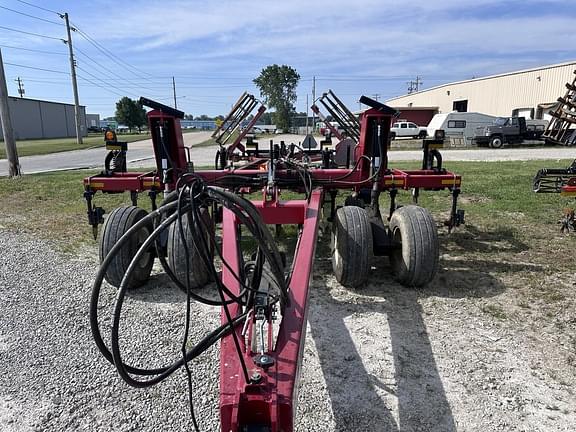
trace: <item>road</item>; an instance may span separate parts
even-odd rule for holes
[[[91,149],[65,152],[34,156],[26,156],[19,159],[22,173],[27,174],[85,168],[99,168],[103,166],[106,150],[102,147]],[[152,141],[150,139],[134,142],[128,144],[128,157],[129,165],[131,166],[141,160],[149,159],[148,166],[153,166],[153,161],[149,158],[153,157]],[[206,140],[210,137],[211,132],[197,132],[183,134],[185,146],[191,147]],[[7,160],[0,160],[0,176],[4,176],[8,174],[8,167]]]
[[[443,161],[491,161],[559,159],[572,159],[576,157],[576,149],[568,147],[524,147],[520,148],[505,148],[497,150],[489,149],[446,149],[442,151]],[[37,156],[20,157],[20,162],[23,174],[27,174],[63,170],[102,167],[106,152],[102,147],[93,149],[74,151]],[[195,145],[209,138],[211,132],[199,132],[183,134],[185,145],[191,148],[191,157],[197,167],[213,166],[216,146],[195,147]],[[154,166],[153,153],[151,139],[129,143],[128,159],[129,167],[134,168],[146,168]],[[400,161],[421,160],[423,153],[419,150],[392,150],[389,154],[389,161]],[[274,142],[298,143],[303,141],[304,136],[292,135],[279,135],[274,138]],[[8,169],[7,160],[0,160],[0,176],[7,175]]]

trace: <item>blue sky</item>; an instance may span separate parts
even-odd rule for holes
[[[573,31],[576,15],[575,0],[412,0],[408,2],[396,0],[319,0],[261,1],[99,0],[70,2],[46,0],[0,0],[0,46],[5,64],[9,94],[17,96],[16,77],[22,77],[28,98],[73,102],[66,45],[57,38],[66,38],[62,21],[54,12],[68,12],[72,23],[80,30],[72,35],[78,65],[80,101],[90,113],[100,113],[103,117],[113,115],[116,101],[125,95],[135,99],[141,95],[172,105],[172,75],[176,81],[179,108],[196,116],[225,114],[244,89],[259,95],[251,80],[268,64],[289,64],[301,74],[296,110],[305,111],[306,94],[312,94],[312,77],[316,76],[317,96],[331,88],[352,109],[357,109],[359,95],[377,95],[383,100],[406,93],[408,81],[420,75],[424,89],[448,82],[543,65],[576,60],[576,37]],[[9,29],[49,36],[53,39],[13,31]]]

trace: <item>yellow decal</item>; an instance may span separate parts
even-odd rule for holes
[[[404,184],[404,180],[402,179],[392,179],[388,180],[385,180],[385,185],[398,185],[402,186]]]
[[[460,185],[461,183],[461,179],[457,178],[458,179],[442,179],[441,182],[442,185]]]

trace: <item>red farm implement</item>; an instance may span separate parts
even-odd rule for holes
[[[566,92],[563,97],[559,97],[555,109],[548,111],[552,118],[546,129],[543,136],[547,143],[570,146],[576,145],[576,77],[572,81],[565,84]],[[538,171],[533,181],[533,191],[537,193],[559,193],[565,197],[576,197],[576,159],[566,168],[544,168]],[[562,232],[567,231],[576,230],[576,221],[574,215],[574,210],[566,208],[560,221]],[[576,69],[573,73],[576,75]]]
[[[101,265],[95,280],[91,304],[91,326],[97,346],[128,384],[141,388],[156,384],[220,340],[220,419],[222,432],[293,431],[298,384],[305,339],[309,292],[319,225],[324,215],[332,224],[332,264],[336,279],[345,286],[356,287],[366,283],[373,257],[389,256],[394,278],[406,286],[424,286],[434,277],[438,267],[439,249],[436,224],[428,211],[415,205],[398,207],[395,200],[399,190],[412,190],[415,202],[420,190],[450,190],[452,201],[448,229],[463,223],[463,212],[456,209],[462,177],[443,168],[441,155],[442,135],[425,142],[421,169],[404,170],[388,167],[389,130],[395,110],[363,96],[360,101],[371,108],[354,120],[336,97],[324,105],[341,116],[349,137],[332,148],[304,149],[298,144],[271,143],[264,149],[245,135],[265,109],[253,96],[244,94],[214,135],[219,146],[214,169],[196,170],[184,145],[179,123],[184,113],[143,98],[140,103],[153,109],[148,114],[157,168],[150,172],[127,172],[125,160],[126,146],[109,136],[105,171],[84,179],[89,221],[95,229],[104,222],[100,238]],[[184,353],[179,361],[161,368],[145,369],[124,364],[118,340],[122,305],[128,289],[145,283],[157,258],[172,281],[187,293],[188,314],[191,300],[221,307],[221,325]],[[98,323],[98,302],[103,279],[119,289],[110,339],[102,337]],[[114,209],[104,221],[104,211],[92,203],[98,190],[104,193],[131,192],[132,206]],[[269,226],[295,225],[298,235],[293,257],[285,258],[270,230]],[[140,195],[146,192],[153,203],[150,214],[137,206]],[[196,289],[211,282],[214,296],[202,297]],[[390,195],[385,216],[379,211],[382,193]],[[242,120],[257,109],[253,122],[241,132]],[[247,235],[252,239],[252,254],[245,252],[242,239]],[[300,194],[301,199],[281,200],[284,190]],[[336,206],[338,193],[346,195],[344,206]],[[261,193],[261,199],[249,201],[243,195]],[[157,194],[162,195],[162,203],[157,203]]]

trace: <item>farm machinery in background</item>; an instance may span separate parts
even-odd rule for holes
[[[566,83],[566,87],[567,91],[563,97],[558,98],[558,103],[555,109],[548,113],[554,118],[549,124],[543,136],[547,143],[571,146],[576,144],[576,76],[572,82]],[[568,197],[576,197],[576,158],[567,168],[544,168],[538,171],[533,180],[533,191],[537,193],[559,193],[563,196]],[[573,209],[565,209],[560,221],[562,233],[576,230],[576,221]],[[573,73],[576,75],[576,69]]]
[[[421,169],[403,170],[388,166],[389,129],[396,110],[364,96],[359,101],[370,107],[357,120],[330,91],[320,102],[342,124],[348,138],[340,141],[334,149],[324,145],[317,149],[303,148],[300,144],[280,142],[263,145],[250,138],[244,142],[239,123],[255,110],[253,124],[266,108],[245,92],[214,135],[218,145],[214,169],[195,169],[189,149],[185,147],[179,123],[184,113],[142,97],[140,103],[152,109],[147,115],[157,166],[150,172],[127,172],[125,161],[126,145],[107,135],[108,156],[104,172],[83,179],[89,222],[96,231],[103,222],[99,245],[101,263],[94,282],[90,308],[91,329],[98,349],[130,386],[147,387],[160,382],[181,367],[185,367],[191,383],[189,362],[220,341],[220,419],[222,432],[289,432],[293,430],[299,374],[303,355],[310,285],[319,226],[323,217],[331,222],[332,266],[336,279],[345,287],[358,287],[367,282],[372,260],[388,255],[393,278],[405,286],[423,286],[430,282],[437,272],[439,259],[438,227],[428,210],[415,205],[397,206],[396,195],[402,190],[412,190],[416,202],[419,190],[449,190],[452,196],[448,229],[463,223],[463,212],[456,208],[462,176],[444,169],[439,149],[443,141],[441,134],[425,142]],[[187,293],[186,316],[181,358],[169,365],[149,369],[126,364],[119,342],[122,309],[127,290],[146,284],[156,258],[173,283]],[[199,341],[188,341],[192,301],[221,307],[221,325]],[[104,279],[118,290],[109,336],[103,337],[99,323],[99,299]],[[297,241],[292,258],[281,252],[268,226],[289,224],[297,226]],[[104,210],[93,203],[97,193],[130,192],[131,205],[114,209],[104,221]],[[150,213],[137,206],[141,196],[147,194],[152,204]],[[381,195],[389,194],[387,210],[381,215]],[[284,191],[300,194],[298,199],[281,200]],[[338,193],[345,193],[344,206],[337,206]],[[191,408],[193,427],[198,430],[197,420]],[[241,239],[251,237],[249,247]]]
[[[548,112],[553,117],[542,136],[548,144],[571,146],[576,145],[576,69],[574,72],[575,77],[572,81],[565,84],[566,92],[563,96],[558,98],[557,103],[554,109]]]

